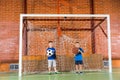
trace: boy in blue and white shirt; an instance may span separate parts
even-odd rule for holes
[[[51,56],[47,55],[48,57],[48,70],[51,75],[51,69],[53,66],[55,73],[57,73],[56,64],[56,51],[54,47],[53,46],[53,41],[49,41],[48,46],[49,44],[49,46],[46,51],[48,55],[48,51],[51,51],[52,53],[52,55]]]

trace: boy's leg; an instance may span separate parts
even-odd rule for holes
[[[79,64],[79,72],[82,72],[83,66],[82,64]]]
[[[48,70],[50,74],[51,72],[51,67],[48,67]]]
[[[57,72],[56,66],[55,68],[54,66],[54,71]]]
[[[80,72],[79,71],[79,65],[77,64],[75,65],[76,69],[76,73]]]
[[[50,74],[51,72],[52,60],[48,60],[48,70]]]
[[[56,60],[53,60],[53,63],[54,71],[57,72],[56,65]]]
[[[79,71],[79,66],[78,61],[75,61],[75,65],[76,73],[80,72]]]
[[[83,67],[83,61],[80,61],[79,65],[79,69],[80,73],[82,73]]]

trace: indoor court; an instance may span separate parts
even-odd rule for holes
[[[79,74],[68,72],[64,72],[60,74],[54,74],[50,75],[43,73],[45,74],[39,74],[29,75],[21,77],[18,77],[18,75],[14,73],[9,73],[5,74],[7,73],[1,74],[0,75],[0,80],[119,80],[120,78],[119,74],[120,76],[120,69],[114,69],[112,74],[110,74],[107,72],[86,72],[83,74]]]
[[[119,3],[120,5],[120,0],[0,0],[0,80],[120,80],[120,48],[119,50],[120,44],[120,8]]]

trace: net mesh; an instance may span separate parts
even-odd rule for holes
[[[48,46],[48,41],[54,41],[54,47],[56,48],[57,54],[57,69],[60,71],[73,71],[75,70],[74,59],[74,54],[72,54],[72,49],[76,41],[80,42],[80,46],[84,49],[85,53],[83,55],[84,66],[84,70],[99,70],[103,69],[103,59],[107,59],[108,58],[107,53],[107,31],[106,20],[103,19],[105,18],[94,18],[94,19],[90,17],[91,18],[84,17],[86,18],[76,17],[59,17],[59,20],[55,17],[43,17],[35,18],[37,17],[34,17],[30,18],[26,18],[27,22],[27,29],[26,31],[27,35],[23,35],[27,37],[27,42],[24,46],[27,44],[27,47],[23,49],[27,51],[25,52],[23,52],[23,57],[22,61],[23,63],[22,65],[23,69],[23,73],[27,74],[38,73],[42,72],[47,71],[47,61],[46,50]],[[61,30],[61,36],[58,35],[58,24]]]

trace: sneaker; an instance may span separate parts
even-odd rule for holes
[[[55,71],[55,74],[59,74],[58,70],[56,73]]]
[[[80,72],[75,72],[78,74]]]
[[[79,72],[81,74],[84,72]]]
[[[50,72],[47,74],[51,75],[53,73]]]

